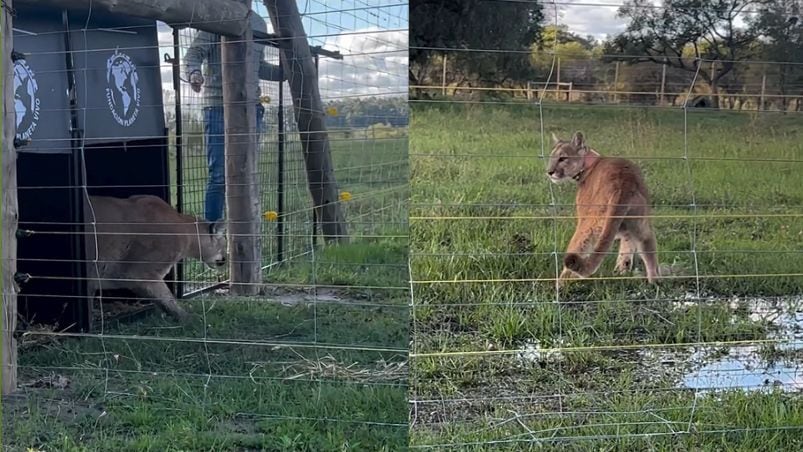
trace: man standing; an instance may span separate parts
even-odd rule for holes
[[[204,86],[204,124],[208,166],[208,178],[205,202],[205,219],[211,223],[215,222],[223,218],[225,205],[225,144],[220,36],[199,30],[186,54],[185,59],[189,81],[193,90],[199,93]],[[282,82],[284,78],[280,67],[267,63],[264,59],[264,44],[254,43],[254,54],[255,86],[249,87],[256,95],[256,99],[261,98],[261,90],[259,86],[259,80]],[[249,16],[252,30],[267,33],[266,22],[253,10]],[[256,104],[257,134],[261,133],[264,109],[260,102]],[[202,74],[201,68],[204,61],[206,62],[206,73]]]

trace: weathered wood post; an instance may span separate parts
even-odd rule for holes
[[[17,389],[17,344],[14,336],[17,316],[17,305],[16,284],[14,278],[16,271],[17,243],[16,236],[18,220],[18,213],[15,140],[16,134],[15,107],[13,81],[14,65],[12,60],[13,42],[13,0],[4,0],[2,11],[2,23],[0,23],[0,35],[3,41],[0,67],[2,67],[3,109],[2,170],[2,298],[3,309],[2,328],[2,394],[9,394]]]
[[[446,53],[444,53],[443,56],[442,78],[442,94],[445,98],[447,92],[446,88],[447,84],[446,78],[447,74],[447,61],[448,57]]]
[[[249,26],[240,37],[223,37],[221,41],[221,56],[223,99],[224,109],[226,194],[227,198],[231,292],[237,295],[256,295],[260,289],[262,256],[260,226],[260,200],[257,173],[257,153],[256,92],[251,88],[256,87],[253,34]],[[244,3],[250,7],[250,0],[238,0]]]
[[[161,21],[171,25],[187,26],[191,24],[193,28],[223,35],[240,36],[248,26],[246,19],[250,6],[250,2],[244,7],[242,2],[235,0],[128,0],[124,1],[116,0],[16,0],[20,3],[67,10],[91,10],[103,11],[116,14],[148,18]]]
[[[766,82],[767,77],[766,74],[766,65],[764,65],[762,76],[760,99],[758,105],[758,111],[761,111],[765,109]]]
[[[270,16],[274,31],[278,36],[281,62],[291,89],[296,121],[299,129],[307,175],[309,188],[325,240],[329,242],[336,241],[347,241],[347,230],[344,217],[338,201],[338,190],[331,157],[329,140],[325,125],[325,116],[319,90],[317,72],[295,0],[263,0]]]

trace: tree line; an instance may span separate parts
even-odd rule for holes
[[[443,94],[442,90],[414,88],[418,86],[449,88],[444,91],[484,96],[510,96],[534,85],[543,88],[548,79],[551,89],[565,89],[569,82],[575,93],[570,100],[585,101],[611,101],[611,91],[619,101],[651,104],[683,102],[689,87],[693,85],[692,95],[706,106],[724,108],[752,107],[800,110],[803,93],[803,27],[800,0],[665,0],[656,6],[651,0],[626,0],[616,13],[627,24],[623,32],[603,40],[577,34],[564,27],[546,24],[543,4],[536,2],[495,2],[480,0],[411,0],[411,31],[410,70],[411,96],[428,97]]]

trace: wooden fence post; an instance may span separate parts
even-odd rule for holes
[[[766,66],[765,64],[764,69],[764,70],[762,74],[762,82],[761,87],[760,98],[758,108],[759,112],[765,109],[765,105],[766,83]]]
[[[2,330],[2,394],[6,395],[15,391],[17,386],[17,342],[15,336],[15,331],[17,316],[17,294],[14,276],[16,272],[17,244],[16,234],[18,222],[18,212],[15,139],[16,135],[15,107],[13,82],[14,66],[12,59],[13,43],[13,0],[4,0],[0,30],[3,42],[3,46],[0,65],[2,69],[3,103],[2,178],[2,301],[3,307]]]
[[[280,57],[291,91],[296,121],[299,131],[308,179],[308,184],[317,218],[320,223],[324,237],[327,242],[348,240],[347,228],[338,198],[338,190],[331,155],[328,134],[326,130],[323,104],[320,96],[317,73],[314,66],[313,60],[296,2],[292,0],[264,0],[280,45]]]
[[[447,55],[448,54],[444,53],[443,58],[442,79],[442,94],[445,98],[447,92],[446,88],[447,82],[446,84],[447,66]]]
[[[560,91],[561,75],[561,61],[560,57],[557,57],[556,62],[556,70],[555,93],[555,100],[558,101],[560,100],[559,91]]]
[[[257,174],[258,163],[256,129],[256,109],[258,100],[253,88],[256,84],[253,59],[254,47],[252,31],[249,27],[241,37],[222,37],[221,57],[225,134],[225,172],[228,221],[231,292],[237,295],[257,295],[260,289],[262,256],[260,227],[261,223],[259,188]],[[241,0],[250,8],[250,0]]]

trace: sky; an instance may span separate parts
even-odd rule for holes
[[[342,61],[321,57],[319,69],[319,87],[323,101],[347,97],[407,95],[407,84],[408,8],[406,2],[390,0],[298,0],[297,4],[311,46],[322,46],[325,50],[338,51],[343,55]],[[165,24],[159,23],[160,54],[172,54],[172,29]],[[273,32],[267,11],[261,1],[254,1],[254,9],[267,23],[269,32]],[[170,66],[162,66],[163,89],[172,90],[172,78]],[[270,48],[267,52],[269,62],[278,63],[278,53]],[[263,86],[263,91],[276,93],[276,83]],[[189,38],[184,38],[181,45],[185,46]]]
[[[319,82],[323,100],[347,97],[404,95],[407,90],[408,0],[296,0],[311,45],[319,45],[326,49],[341,52],[344,56],[343,61],[321,58]],[[627,20],[617,17],[617,12],[624,0],[557,0],[554,5],[544,0],[545,23],[554,23],[556,11],[559,24],[566,25],[569,30],[582,36],[590,35],[600,41],[625,30]],[[172,54],[171,28],[159,23],[160,54]],[[254,1],[254,10],[264,18],[271,32],[269,15],[261,1]],[[172,89],[170,67],[162,67],[164,89]],[[274,61],[278,59],[274,50],[268,50]],[[652,4],[661,4],[663,0],[652,0]],[[276,90],[275,86],[267,86],[265,90]]]
[[[590,35],[599,40],[603,40],[608,37],[624,31],[627,24],[627,19],[617,17],[617,11],[625,0],[558,0],[550,6],[549,0],[544,0],[544,10],[545,22],[554,23],[555,17],[555,9],[557,9],[559,23],[568,26],[569,30],[582,36]],[[744,16],[739,16],[735,22],[736,27],[744,25]],[[651,0],[652,5],[663,5],[663,0]]]
[[[570,31],[582,36],[591,35],[600,40],[624,31],[627,23],[625,19],[616,17],[619,6],[624,2],[621,0],[561,0],[559,5],[551,5],[545,2],[544,7],[545,22],[554,23],[556,6],[559,24],[567,25]]]

